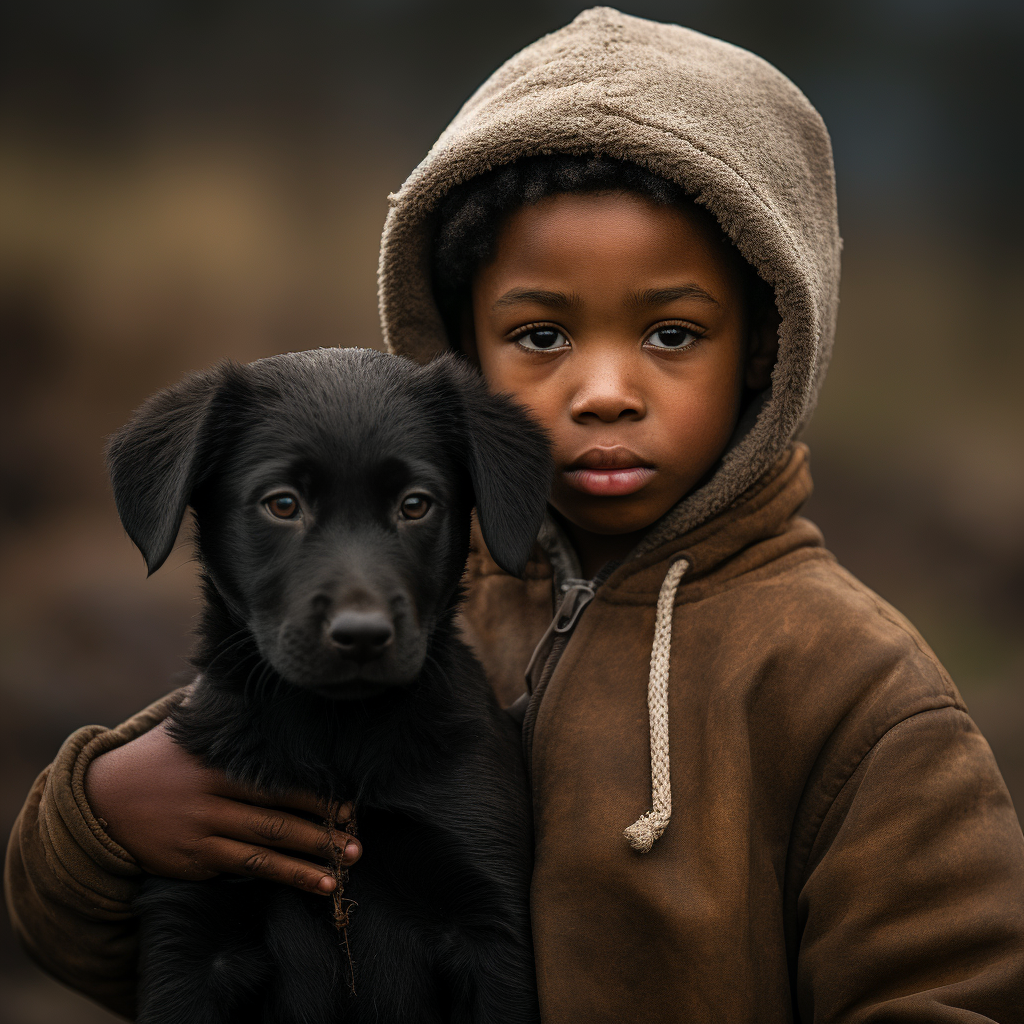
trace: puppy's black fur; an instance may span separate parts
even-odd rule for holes
[[[206,600],[195,661],[203,676],[191,698],[173,714],[175,740],[231,776],[263,791],[308,790],[330,801],[354,800],[365,856],[352,870],[345,895],[356,902],[349,929],[356,995],[332,920],[332,900],[249,878],[228,878],[196,883],[150,878],[138,903],[142,932],[140,1020],[150,1024],[397,1022],[525,1022],[537,1019],[528,905],[532,844],[528,795],[515,727],[498,707],[474,658],[457,636],[454,622],[474,505],[489,549],[502,567],[521,574],[541,520],[551,472],[544,435],[510,401],[490,395],[477,375],[449,356],[425,367],[369,350],[319,350],[215,368],[158,394],[111,440],[108,455],[119,515],[153,573],[168,555],[187,505],[194,510]]]

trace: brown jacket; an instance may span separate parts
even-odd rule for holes
[[[794,515],[811,490],[805,449],[799,445],[776,476],[732,509],[688,534],[616,569],[587,608],[543,692],[534,694],[527,721],[535,717],[531,756],[536,832],[533,915],[543,1019],[549,1024],[588,1021],[866,1022],[871,1021],[1024,1021],[1024,838],[993,757],[941,665],[908,621],[837,565],[813,524]],[[630,849],[621,832],[651,805],[647,686],[656,603],[669,564],[683,551],[691,566],[678,590],[673,618],[669,710],[673,813],[665,832],[646,855]]]
[[[1024,1021],[1024,838],[994,760],[946,673],[906,620],[836,564],[813,524],[794,515],[811,488],[804,447],[798,445],[770,477],[727,512],[662,548],[623,565],[600,587],[527,715],[534,723],[530,753],[537,835],[533,912],[542,1013],[546,1024],[639,1021],[819,1022]],[[141,874],[128,855],[109,840],[83,800],[82,779],[90,758],[150,727],[167,712],[158,705],[113,731],[90,727],[73,735],[33,790],[11,838],[6,890],[15,926],[38,961],[58,977],[127,1016],[134,1006],[135,930],[128,906]],[[478,543],[471,560],[466,629],[508,697],[553,607],[551,566],[538,556],[522,582],[502,574]],[[621,832],[651,805],[647,681],[657,597],[668,565],[683,551],[691,565],[674,601],[669,698],[673,811],[668,828],[646,855],[630,848]]]

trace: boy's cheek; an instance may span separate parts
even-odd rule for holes
[[[569,441],[564,436],[569,424],[569,397],[557,389],[543,386],[543,382],[526,373],[494,372],[500,368],[493,368],[490,374],[485,366],[480,366],[491,393],[509,395],[519,404],[528,410],[535,422],[547,432],[552,444],[552,454],[558,467],[566,465],[580,453],[576,452],[570,453]]]

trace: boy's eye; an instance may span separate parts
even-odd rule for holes
[[[298,518],[300,511],[300,506],[296,496],[287,492],[280,492],[265,499],[263,503],[272,516],[279,519],[293,519]]]
[[[655,348],[676,350],[688,347],[698,341],[700,336],[694,331],[680,325],[662,327],[655,331],[647,338],[645,343]]]
[[[529,351],[549,351],[561,349],[568,346],[568,340],[562,332],[553,327],[535,327],[514,338],[518,345]]]

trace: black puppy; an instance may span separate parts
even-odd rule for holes
[[[151,1024],[398,1022],[524,1022],[538,1019],[527,903],[533,850],[528,795],[515,727],[499,707],[454,624],[474,505],[489,549],[503,568],[520,575],[540,524],[550,478],[550,461],[543,435],[512,402],[489,394],[478,375],[450,356],[424,366],[374,351],[332,349],[286,355],[200,373],[151,398],[111,441],[108,456],[119,515],[153,573],[168,556],[187,506],[194,511],[206,600],[195,663],[203,675],[191,698],[173,714],[173,736],[193,754],[263,792],[305,789],[329,801],[353,800],[366,855],[352,870],[344,895],[356,903],[347,932],[353,973],[332,918],[332,900],[254,879],[228,878],[196,883],[150,878],[138,903],[142,934],[139,1020]]]

